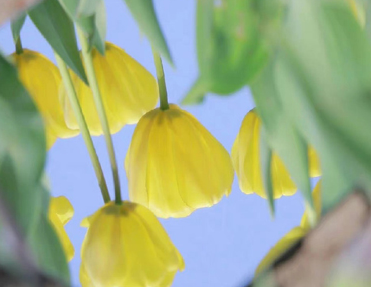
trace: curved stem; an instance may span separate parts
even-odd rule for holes
[[[111,166],[113,177],[115,189],[115,202],[120,205],[122,201],[121,196],[120,185],[117,164],[113,145],[108,122],[106,114],[101,96],[97,82],[96,75],[94,70],[92,53],[92,49],[89,49],[88,41],[79,27],[78,30],[78,35],[80,42],[82,50],[82,54],[86,72],[89,84],[92,91],[94,101],[98,114],[99,119],[101,124],[107,148]]]
[[[163,110],[169,109],[168,99],[166,85],[164,72],[161,58],[158,52],[152,47],[152,52],[156,68],[156,71],[159,89],[160,97],[160,108]]]
[[[20,36],[19,36],[15,44],[16,48],[16,52],[17,54],[21,54],[23,53],[23,49]]]
[[[62,59],[55,53],[56,60],[58,65],[67,94],[77,122],[79,126],[80,130],[89,154],[100,188],[103,199],[105,203],[110,202],[110,197],[106,183],[99,160],[91,138],[89,130],[84,117],[72,82],[71,77],[66,65]]]

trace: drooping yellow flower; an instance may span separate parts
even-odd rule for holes
[[[219,142],[189,113],[172,104],[169,109],[165,110],[158,108],[149,112],[141,118],[135,130],[129,150],[126,157],[125,163],[129,187],[129,195],[131,200],[147,207],[159,217],[186,217],[196,209],[204,207],[209,207],[220,201],[223,196],[230,194],[233,177],[233,169],[229,154]]]
[[[156,217],[147,208],[124,200],[121,205],[110,202],[96,212],[86,221],[88,229],[82,246],[81,255],[82,261],[80,269],[80,281],[83,287],[115,287],[119,286],[142,287],[170,287],[177,270],[182,271],[184,267],[184,262],[182,257],[171,241],[166,232]]]
[[[58,197],[52,197],[50,201],[49,210],[48,216],[60,240],[65,253],[66,257],[68,261],[72,260],[74,253],[74,248],[64,228],[64,227],[72,217],[74,213],[73,207],[67,198],[63,196]]]
[[[310,224],[309,224],[307,212],[305,212],[301,220],[300,226],[296,227],[291,230],[283,237],[277,242],[275,246],[270,249],[270,250],[262,260],[256,269],[255,274],[256,275],[260,273],[267,268],[295,243],[309,232],[310,228]],[[319,181],[315,187],[312,194],[314,202],[315,208],[318,218],[320,217],[321,211],[321,193],[320,195],[321,187],[321,182]]]
[[[245,117],[243,121],[238,135],[237,136],[232,148],[232,161],[238,177],[240,189],[247,194],[255,193],[264,198],[266,198],[261,171],[260,158],[260,130],[261,122],[255,111],[251,110]],[[289,196],[295,194],[297,189],[281,159],[273,152],[271,164],[274,198],[279,198],[282,196]],[[320,172],[319,161],[317,156],[313,149],[310,147],[308,152],[309,162],[310,176],[319,176]]]
[[[18,69],[19,77],[23,84],[29,92],[41,114],[44,120],[47,142],[47,147],[50,148],[58,137],[63,138],[68,138],[77,135],[79,132],[78,128],[69,129],[65,122],[62,106],[59,100],[59,87],[61,83],[61,77],[57,68],[52,62],[41,54],[37,52],[26,49],[25,48],[21,54],[14,53],[12,56]]]
[[[156,79],[143,66],[131,57],[122,49],[111,43],[106,43],[106,51],[104,56],[100,54],[97,50],[93,50],[93,60],[96,76],[106,113],[111,133],[117,133],[124,125],[137,123],[142,115],[155,107],[158,101],[159,94]],[[94,102],[92,93],[89,87],[82,82],[78,76],[72,73],[72,77],[79,101],[89,129],[92,135],[100,135],[103,133]],[[72,108],[69,103],[64,87],[61,88],[61,99],[64,103],[64,108],[66,120],[69,127],[74,128],[78,127]]]

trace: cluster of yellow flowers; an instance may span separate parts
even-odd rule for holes
[[[137,124],[125,162],[131,202],[125,201],[120,204],[109,202],[81,223],[88,228],[81,251],[80,279],[82,286],[139,286],[170,286],[177,271],[184,269],[184,261],[156,217],[186,217],[198,208],[209,207],[219,202],[223,196],[230,193],[235,169],[237,173],[241,190],[246,193],[254,193],[266,198],[260,171],[259,147],[260,121],[254,110],[247,113],[232,149],[232,159],[224,147],[189,113],[172,104],[167,109],[155,108],[159,97],[157,82],[147,70],[117,46],[107,42],[105,56],[93,51],[93,61],[104,106],[106,110],[111,133],[116,133],[127,124]],[[70,138],[80,133],[78,126],[58,70],[55,65],[39,53],[25,49],[22,54],[12,54],[18,69],[20,78],[30,93],[44,119],[48,148],[52,146],[57,138]],[[73,207],[65,197],[52,198],[50,206],[49,217],[62,243],[67,259],[72,260],[74,249],[63,227],[73,216]],[[91,135],[102,135],[102,130],[90,89],[71,71],[72,80]],[[275,198],[294,194],[297,189],[280,159],[274,154],[272,162],[272,176]],[[320,175],[319,163],[314,151],[309,149],[311,177]]]

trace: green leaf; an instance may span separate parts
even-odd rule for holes
[[[257,110],[261,118],[267,134],[268,139],[274,151],[277,152],[287,168],[292,178],[302,193],[309,205],[314,210],[309,174],[308,151],[308,147],[305,141],[298,132],[285,113],[284,108],[281,102],[275,80],[274,66],[272,61],[266,68],[256,82],[252,86],[252,90]]]
[[[99,0],[95,1],[94,5],[95,11],[87,16],[83,14],[78,13],[79,2],[72,0],[59,0],[62,6],[65,10],[71,19],[73,21],[83,30],[84,34],[89,40],[89,49],[94,47],[103,55],[105,52],[106,28],[106,12],[105,5],[103,0]]]
[[[15,68],[0,54],[0,167],[0,175],[4,196],[14,212],[14,214],[22,230],[26,231],[31,228],[37,208],[38,194],[34,192],[41,176],[45,161],[46,153],[46,146],[42,120],[31,98],[18,79],[17,72]]]
[[[42,214],[39,219],[37,225],[29,235],[27,238],[27,241],[30,247],[32,253],[39,268],[44,272],[50,276],[62,281],[63,282],[68,285],[70,281],[70,274],[67,261],[64,252],[63,248],[59,239],[51,223],[46,215]]]
[[[98,7],[101,5],[102,1],[100,0],[80,0],[77,11],[78,17],[83,16],[90,16],[96,13],[97,9],[98,10],[100,9]]]
[[[338,202],[339,198],[352,191],[351,187],[355,185],[370,191],[371,187],[371,131],[369,127],[371,120],[371,103],[369,95],[371,90],[371,47],[366,33],[360,26],[349,7],[346,3],[333,1],[327,2],[304,0],[306,1],[292,1],[288,11],[282,50],[279,54],[276,70],[276,82],[279,87],[279,94],[284,107],[284,112],[290,118],[290,122],[300,131],[301,135],[311,142],[322,158],[327,157],[323,164],[323,173],[328,179],[323,188],[322,193],[328,207]],[[342,178],[341,186],[337,181]]]
[[[266,138],[266,134],[263,126],[261,127],[260,144],[260,152],[261,170],[263,179],[264,189],[266,193],[269,205],[270,211],[273,218],[275,214],[274,194],[273,192],[272,173],[272,151],[267,142]]]
[[[182,102],[187,103],[195,103],[200,102],[206,92],[211,92],[223,95],[231,94],[251,82],[267,63],[269,52],[263,41],[264,32],[262,33],[259,11],[256,10],[256,0],[225,0],[219,1],[205,0],[203,1],[198,1],[197,12],[197,51],[200,74],[199,78],[196,82],[197,90],[194,86]],[[204,90],[198,89],[203,86]]]
[[[81,17],[76,20],[76,22],[79,26],[84,32],[85,36],[88,37],[89,45],[90,49],[94,47],[104,56],[105,51],[106,29],[106,12],[104,2],[105,1],[101,0],[99,4],[95,14],[91,16],[85,17]]]
[[[31,19],[40,32],[46,39],[55,51],[78,76],[87,84],[87,81],[85,73],[78,50],[73,23],[64,10],[58,0],[45,0],[29,11],[29,15]]]
[[[158,52],[171,64],[173,64],[169,49],[160,27],[154,8],[152,0],[125,0],[125,1],[133,16],[136,20],[141,30],[148,38],[151,43]]]
[[[11,28],[13,39],[15,43],[17,42],[20,36],[20,33],[26,19],[27,14],[23,13],[16,19],[11,21]]]
[[[61,5],[68,15],[73,22],[77,17],[77,10],[80,2],[78,1],[80,0],[59,0],[60,5]]]

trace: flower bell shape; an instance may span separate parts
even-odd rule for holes
[[[221,144],[189,113],[172,104],[169,109],[163,110],[158,108],[149,112],[142,117],[135,130],[129,150],[126,156],[125,164],[129,187],[129,195],[131,200],[147,207],[159,217],[186,217],[196,209],[204,207],[209,207],[220,201],[223,196],[230,193],[234,175],[230,156]]]
[[[101,55],[95,48],[93,51],[93,63],[98,84],[110,129],[111,133],[116,133],[127,124],[133,124],[138,122],[142,115],[154,108],[158,101],[159,95],[157,82],[150,72],[130,56],[122,49],[115,45],[107,42],[106,47],[105,56]],[[91,90],[86,84],[82,82],[78,76],[72,73],[72,77],[76,92],[91,135],[102,135],[103,133],[94,102]],[[66,120],[69,127],[74,128],[78,127],[75,117],[64,88],[61,88],[61,98],[64,103],[64,108]]]
[[[278,259],[281,255],[309,232],[310,228],[307,212],[305,212],[301,220],[300,226],[296,227],[291,230],[283,237],[278,241],[274,247],[273,246],[256,268],[255,275],[257,275],[267,268]],[[314,202],[315,208],[318,218],[320,217],[321,213],[321,193],[320,195],[321,189],[321,182],[319,181],[315,187],[312,194]]]
[[[238,134],[232,148],[232,161],[238,177],[240,189],[247,194],[255,193],[264,198],[266,198],[265,190],[263,185],[263,181],[260,164],[260,128],[261,122],[258,116],[254,110],[252,110],[245,116]],[[295,194],[297,189],[281,159],[273,152],[271,164],[274,199],[280,198],[282,196],[289,196]],[[321,174],[320,170],[318,157],[313,149],[310,147],[308,153],[310,165],[310,176],[318,176]]]
[[[73,259],[74,253],[74,248],[64,228],[64,227],[72,217],[74,213],[73,207],[67,198],[63,196],[58,197],[52,197],[50,201],[48,217],[58,236],[60,240],[67,259],[69,261]]]
[[[59,100],[59,88],[62,82],[61,77],[57,68],[54,64],[40,53],[26,49],[24,49],[22,54],[14,53],[12,56],[17,67],[20,79],[23,84],[29,92],[43,118],[46,132],[47,147],[50,148],[54,143],[57,137],[63,138],[67,138],[75,136],[79,133],[79,129],[75,127],[71,129],[67,126],[64,118],[62,105]]]
[[[185,268],[183,258],[171,241],[165,230],[153,213],[143,206],[128,201],[124,201],[120,204],[109,202],[86,220],[85,224],[88,229],[82,247],[81,254],[80,281],[83,287],[115,287],[119,286],[142,287],[170,287],[177,270],[181,271]]]

